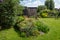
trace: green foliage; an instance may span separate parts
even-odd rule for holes
[[[52,10],[55,8],[54,4],[55,6],[54,1],[55,0],[50,0],[50,10]]]
[[[39,16],[43,17],[44,18],[48,17],[48,12],[49,14],[50,10],[45,9],[47,10],[41,10],[41,13],[40,11]]]
[[[38,13],[42,11],[40,10],[44,10],[47,9],[46,6],[42,5],[40,5],[39,7],[38,5],[37,11]]]
[[[50,11],[48,16],[51,17],[57,17],[58,15],[58,11],[56,10],[52,10]]]
[[[3,0],[0,4],[0,23],[1,21],[0,26],[2,26],[6,27],[13,26],[16,22],[18,12],[19,13],[23,14],[22,13],[20,10],[22,10],[22,8],[19,3],[19,0]]]
[[[49,0],[46,0],[45,2],[45,6],[46,6],[48,10],[50,6],[50,4]]]
[[[53,10],[55,6],[54,5],[54,1],[52,0],[46,0],[45,3],[45,7],[46,5],[47,9]]]
[[[26,33],[23,32],[19,35],[22,37],[26,37]]]
[[[43,18],[47,18],[48,17],[48,13],[42,13],[41,16]]]
[[[20,22],[24,21],[26,19],[22,16],[18,16],[16,21],[19,23]]]
[[[18,5],[17,8],[17,16],[22,16],[23,15],[23,11],[24,7],[20,5]]]
[[[44,18],[48,18],[49,16],[49,18],[58,16],[58,14],[59,14],[57,10],[51,10],[45,9],[47,10],[40,10],[42,11],[38,13],[39,15],[40,16]]]
[[[49,25],[50,30],[48,34],[40,35],[36,37],[30,37],[26,38],[28,37],[23,38],[18,35],[14,30],[15,29],[11,28],[7,30],[0,31],[0,40],[56,40],[60,40],[60,18],[57,20],[56,20],[53,18],[39,18],[40,21],[45,23],[45,24]],[[47,22],[47,20],[48,20],[48,21]],[[49,39],[47,39],[47,38],[48,38]]]
[[[13,8],[15,4],[12,5],[13,2],[9,0],[9,1],[4,0],[2,4],[1,2],[0,11],[0,23],[1,21],[0,25],[3,26],[3,25],[6,26],[10,26],[14,24],[15,22],[15,18],[16,16],[14,12],[14,8]]]
[[[46,33],[50,30],[49,29],[47,25],[43,23],[38,20],[35,25],[37,26],[38,30],[43,32]]]
[[[38,36],[40,33],[41,30],[42,32],[46,33],[50,30],[49,29],[47,25],[45,25],[38,20],[34,20],[30,19],[29,20],[25,20],[17,24],[17,27],[15,26],[17,28],[18,27],[17,31],[18,29],[20,33],[19,32],[20,36],[25,37],[34,36]]]
[[[37,12],[38,12],[38,17],[45,17],[46,18],[46,17],[54,17],[57,14],[57,11],[56,10],[54,10],[54,7],[56,7],[54,6],[54,1],[53,0],[47,0],[45,1],[45,6],[40,6],[38,7]],[[56,12],[55,11],[56,11]]]
[[[60,8],[58,11],[58,15],[60,18]]]
[[[38,30],[34,25],[32,20],[26,20],[28,21],[24,21],[19,24],[19,28],[20,26],[22,31],[20,32],[24,32],[26,35],[27,36],[37,36],[39,34]]]

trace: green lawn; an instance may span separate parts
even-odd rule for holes
[[[35,37],[23,38],[19,37],[19,35],[15,32],[13,28],[6,30],[0,31],[0,40],[60,40],[60,19],[56,20],[53,18],[40,18],[39,20],[43,22],[44,23],[49,26],[50,30],[47,34],[41,35],[37,36],[39,37]]]

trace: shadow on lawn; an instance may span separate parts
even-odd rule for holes
[[[13,28],[14,28],[14,29],[19,36],[20,38],[21,36],[20,37],[21,33],[20,27],[17,26],[17,23],[16,23]]]
[[[12,28],[11,27],[10,25],[9,27],[2,25],[4,26],[0,26],[0,31],[4,30]]]

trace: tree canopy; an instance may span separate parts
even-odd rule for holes
[[[55,6],[53,5],[55,5],[53,0],[46,0],[45,3],[45,7],[46,5],[47,9],[53,10]]]
[[[17,15],[18,14],[16,13],[21,13],[20,9],[22,10],[22,7],[20,5],[20,0],[4,0],[2,1],[0,0],[0,26],[11,26],[15,24],[16,22],[17,17],[16,19]],[[20,12],[19,12],[19,11],[20,11]]]

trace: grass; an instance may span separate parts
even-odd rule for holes
[[[38,19],[44,23],[49,26],[50,30],[47,34],[41,35],[40,35],[37,37],[30,37],[26,38],[25,36],[25,38],[21,38],[14,30],[13,28],[6,30],[0,31],[0,40],[60,40],[60,18],[57,20],[56,20],[53,18],[40,18]]]

